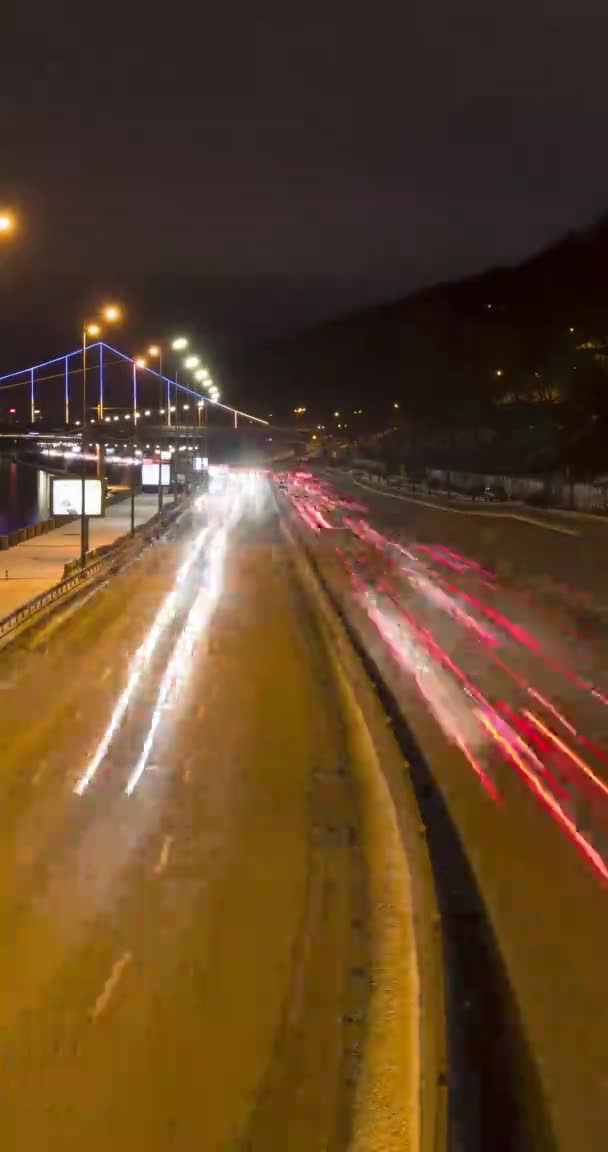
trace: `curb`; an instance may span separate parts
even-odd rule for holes
[[[385,714],[306,549],[281,514],[282,530],[294,553],[299,576],[318,608],[327,648],[344,703],[352,743],[354,773],[360,798],[361,823],[369,889],[372,960],[372,984],[360,1080],[356,1088],[351,1152],[400,1152],[404,1147],[421,1152],[441,1152],[447,1145],[447,1099],[445,1006],[441,929],[433,875],[421,817],[408,771]]]

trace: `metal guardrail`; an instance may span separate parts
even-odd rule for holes
[[[110,545],[103,555],[94,559],[83,568],[79,569],[0,620],[0,642],[26,622],[50,605],[63,598],[81,585],[88,583],[103,570],[111,567],[132,544],[134,540],[140,542],[145,535],[145,531],[158,524],[158,513],[143,524],[138,526],[135,537],[129,537],[117,540],[114,545]],[[182,509],[181,505],[164,513],[164,522],[172,522]]]
[[[108,553],[107,555],[94,561],[82,569],[48,589],[0,620],[0,639],[6,636],[44,608],[63,597],[79,585],[87,582],[105,566],[116,554]]]

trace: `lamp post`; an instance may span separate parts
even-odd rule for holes
[[[81,567],[85,566],[88,547],[88,520],[85,503],[86,487],[85,436],[87,422],[87,350],[88,344],[87,337],[98,338],[101,333],[101,325],[96,322],[85,322],[82,329],[82,363],[83,385],[83,411],[81,445],[81,540],[80,557]],[[112,304],[104,307],[101,311],[101,315],[106,322],[111,323],[118,322],[121,318],[121,309],[116,305]],[[101,420],[103,417],[103,361],[100,355],[100,369],[98,411]],[[98,443],[98,477],[102,482],[103,476],[102,450]],[[68,410],[66,390],[66,415]],[[66,368],[66,388],[67,390],[67,366]]]
[[[95,323],[84,323],[82,331],[82,365],[83,385],[82,389],[83,399],[82,409],[83,413],[81,441],[81,509],[80,558],[81,568],[85,567],[88,548],[88,520],[85,503],[86,485],[85,437],[86,429],[87,389],[87,336],[98,337],[101,330],[99,325]]]
[[[162,409],[163,403],[163,389],[162,366],[162,348],[158,345],[150,345],[148,349],[148,356],[158,360],[160,380],[160,409]],[[162,469],[162,455],[160,456],[158,468],[158,510],[159,516],[162,512],[163,504]],[[167,410],[170,415],[169,403]]]
[[[178,352],[183,351],[188,348],[189,342],[185,337],[177,337],[172,341],[171,346],[172,350]],[[168,426],[171,426],[171,406],[170,385],[168,380],[167,385],[167,418]],[[178,368],[176,364],[175,375],[175,383],[178,384]],[[178,421],[177,398],[176,394],[176,422]]]
[[[145,366],[145,361],[138,359],[134,359],[132,369],[132,422],[133,426],[132,439],[132,461],[130,495],[130,533],[132,537],[135,532],[135,481],[136,435],[137,413],[137,369],[141,366]]]

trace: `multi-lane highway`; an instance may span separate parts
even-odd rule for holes
[[[342,473],[303,473],[284,481],[285,498],[353,626],[389,682],[447,806],[471,868],[494,936],[511,1009],[507,1016],[510,1047],[519,1053],[504,1081],[504,1096],[521,1112],[519,1148],[604,1149],[608,1131],[608,994],[605,977],[608,958],[608,660],[605,568],[608,532],[601,523],[579,517],[526,516],[525,510],[473,508],[467,513],[368,489]],[[499,1032],[481,1037],[479,1065],[508,1038]],[[495,1126],[493,1148],[513,1147]],[[485,1132],[493,1130],[486,1103]]]
[[[14,1152],[41,1148],[98,1152],[237,1149],[324,1151],[346,1148],[366,1000],[366,903],[344,716],[314,615],[294,576],[263,481],[238,475],[181,525],[61,623],[51,619],[27,645],[3,655],[0,694],[2,749],[0,867],[0,1081],[2,1141]]]

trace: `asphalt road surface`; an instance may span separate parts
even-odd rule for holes
[[[274,514],[255,484],[241,477],[239,489],[216,494],[192,524],[150,549],[59,626],[53,620],[38,633],[34,647],[3,654],[0,693],[2,755],[0,865],[0,1111],[3,1144],[13,1152],[123,1152],[197,1149],[328,1152],[347,1147],[353,1055],[343,1041],[341,1017],[353,1003],[351,966],[363,963],[360,929],[365,912],[359,853],[351,832],[355,816],[339,704],[313,616],[294,578]]]
[[[309,479],[292,476],[285,491],[326,574],[394,692],[450,812],[489,917],[512,1008],[509,1026],[516,1031],[520,1060],[516,1083],[504,1081],[504,1094],[522,1114],[519,1142],[507,1143],[485,1100],[479,1101],[485,1140],[474,1147],[600,1151],[608,1146],[608,632],[608,526],[578,517],[552,517],[548,528],[511,518],[465,515],[368,491],[340,473],[320,473]],[[483,1064],[506,1038],[490,1026],[473,1053],[465,1093],[483,1094]]]

